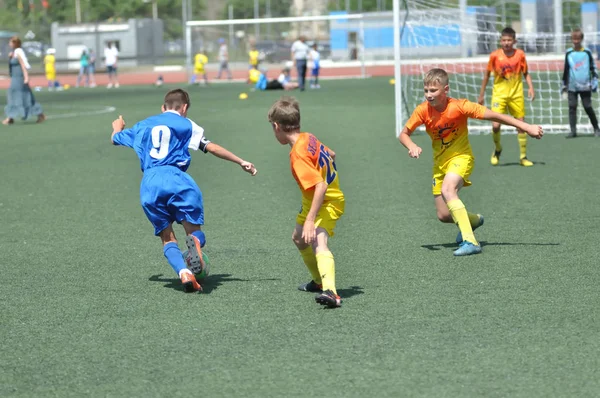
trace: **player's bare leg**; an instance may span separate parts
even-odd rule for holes
[[[310,273],[312,278],[309,282],[302,284],[298,287],[299,290],[308,292],[317,293],[322,292],[322,282],[317,263],[315,253],[311,245],[305,242],[302,236],[303,226],[297,223],[292,234],[292,240],[298,249],[306,266]]]
[[[460,175],[452,172],[446,174],[442,183],[441,196],[446,204],[451,217],[458,226],[463,239],[458,249],[454,251],[454,256],[462,256],[481,253],[481,247],[475,238],[473,231],[472,222],[471,218],[476,217],[479,221],[478,215],[472,215],[468,213],[463,202],[458,198],[458,193],[464,184],[464,178]],[[443,213],[443,219],[438,216],[442,221],[448,220]],[[440,198],[436,197],[436,207],[438,207],[439,199]]]
[[[500,156],[502,152],[502,147],[500,142],[501,132],[501,125],[496,122],[492,122],[492,136],[495,146],[495,148],[490,160],[491,164],[494,166],[498,165]]]

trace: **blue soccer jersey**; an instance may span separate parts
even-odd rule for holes
[[[204,130],[194,122],[173,111],[167,111],[161,114],[152,116],[113,136],[114,144],[133,148],[141,161],[141,168],[144,173],[140,187],[140,201],[145,214],[154,227],[156,236],[174,222],[186,221],[198,225],[204,225],[204,214],[202,193],[192,177],[185,173],[189,166],[191,159],[189,149],[207,151],[207,146],[210,142],[204,136]]]
[[[180,115],[174,111],[167,111],[161,114],[150,117],[136,124],[132,128],[123,130],[113,136],[114,144],[133,148],[141,162],[141,168],[143,172],[151,168],[159,166],[174,166],[185,172],[188,169],[191,159],[189,149],[207,151],[206,148],[209,142],[204,135],[204,130],[194,122]]]
[[[567,88],[571,92],[590,91],[593,89],[593,79],[598,77],[593,56],[590,50],[582,47],[581,50],[577,50],[570,48],[566,52],[563,79],[563,86]]]

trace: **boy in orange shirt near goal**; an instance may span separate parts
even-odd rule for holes
[[[528,96],[531,101],[536,97],[531,77],[529,73],[525,54],[522,50],[513,48],[516,41],[516,33],[512,28],[508,27],[501,31],[501,48],[491,53],[480,91],[478,103],[484,106],[484,99],[486,87],[492,72],[494,73],[494,82],[491,106],[491,110],[498,113],[506,113],[507,109],[512,116],[523,121],[525,114],[525,106],[522,80],[524,76],[528,86]],[[501,153],[502,153],[500,123],[492,122],[492,135],[495,146],[490,162],[494,166],[498,164]],[[527,159],[527,135],[522,129],[518,129],[518,140],[520,151],[520,164],[526,167],[533,166],[533,162]]]
[[[467,212],[463,202],[459,199],[458,192],[462,187],[471,185],[469,178],[474,166],[474,159],[468,138],[468,118],[483,119],[515,127],[535,138],[541,138],[543,134],[542,126],[532,125],[507,115],[491,111],[483,106],[464,99],[456,99],[448,97],[449,87],[449,79],[445,70],[436,68],[430,70],[424,77],[425,102],[417,106],[401,132],[399,139],[401,144],[408,149],[408,153],[411,158],[419,158],[423,150],[411,140],[411,135],[419,125],[425,125],[426,131],[432,140],[433,158],[433,193],[438,218],[441,222],[458,224],[459,232],[456,240],[460,247],[454,251],[454,256],[463,256],[481,253],[481,247],[475,238],[473,230],[483,225],[483,216]]]
[[[335,153],[319,141],[314,135],[300,130],[300,111],[298,102],[294,98],[283,97],[273,104],[267,115],[279,144],[291,146],[290,163],[292,173],[302,193],[302,208],[296,218],[296,224],[292,236],[293,241],[297,247],[312,277],[312,281],[299,286],[299,290],[317,293],[316,302],[330,308],[341,307],[341,301],[335,286],[335,267],[334,258],[328,247],[328,239],[334,235],[333,231],[339,218],[343,215],[345,204],[344,195],[340,188],[338,172],[335,163]]]

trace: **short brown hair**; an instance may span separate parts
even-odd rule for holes
[[[17,36],[12,36],[9,41],[14,44],[14,48],[20,48],[22,44],[21,39]]]
[[[513,28],[509,27],[505,27],[501,32],[501,36],[507,36],[513,38],[511,39],[516,39],[516,32]]]
[[[444,86],[448,85],[449,79],[447,72],[443,69],[439,68],[433,68],[426,73],[423,80],[424,86],[427,86],[436,83],[438,83]]]
[[[270,123],[277,123],[284,132],[291,132],[300,130],[300,109],[298,101],[292,97],[282,97],[272,105],[268,113],[268,119]]]
[[[170,91],[165,95],[164,100],[164,105],[165,109],[170,110],[174,110],[178,111],[182,108],[184,104],[188,104],[188,109],[191,105],[189,95],[185,90],[181,89],[175,89]]]

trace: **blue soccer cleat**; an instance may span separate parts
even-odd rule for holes
[[[454,256],[465,256],[469,255],[478,254],[482,252],[482,249],[480,245],[475,245],[472,243],[468,241],[463,241],[460,245],[458,249],[453,252]]]
[[[484,219],[482,215],[480,214],[478,214],[479,220],[479,224],[473,228],[473,231],[480,227],[484,224]],[[459,230],[457,237],[456,238],[456,243],[459,244],[462,242],[463,242],[462,234]]]

